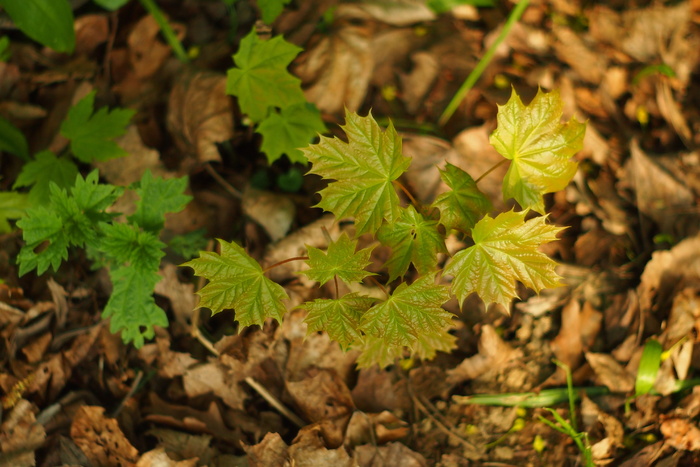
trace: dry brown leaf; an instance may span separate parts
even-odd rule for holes
[[[152,15],[146,15],[139,21],[136,24],[129,35],[127,41],[129,48],[129,58],[137,79],[146,80],[155,74],[165,62],[171,52],[170,47],[159,40],[160,27]],[[184,30],[181,25],[171,24],[181,40],[184,36]]]
[[[35,413],[38,409],[26,400],[21,399],[8,414],[4,416],[4,420],[0,428],[0,458],[6,465],[16,467],[31,467],[36,465],[34,452],[44,444],[46,435],[43,425],[36,422]]]
[[[399,73],[401,92],[400,98],[403,101],[407,111],[412,114],[416,113],[419,109],[437,77],[439,73],[439,63],[436,57],[432,53],[425,51],[419,51],[411,55],[411,59],[413,66],[409,73]]]
[[[264,228],[266,232],[272,241],[276,242],[285,237],[295,218],[296,212],[296,207],[293,201],[286,195],[257,189],[250,186],[243,192],[242,206],[244,213]]]
[[[331,448],[335,448],[343,444],[346,429],[354,408],[354,404],[349,389],[335,371],[329,370],[320,370],[315,375],[297,382],[287,381],[286,386],[288,392],[306,419],[317,424],[326,444]]]
[[[196,467],[198,464],[198,458],[178,461],[172,460],[161,446],[157,448],[147,452],[142,455],[136,464],[136,467]]]
[[[115,159],[111,159],[106,161],[94,161],[93,166],[99,169],[100,175],[106,179],[109,183],[119,186],[127,186],[141,179],[142,176],[146,170],[150,170],[154,176],[161,176],[165,173],[165,169],[160,161],[160,153],[156,150],[145,146],[136,126],[128,126],[125,134],[114,141],[127,152],[127,156]]]
[[[590,398],[584,397],[581,403],[581,415],[584,422],[584,427],[585,431],[590,432],[596,423],[600,423],[603,427],[605,434],[604,438],[592,445],[592,453],[597,465],[605,465],[613,461],[615,453],[617,449],[623,447],[624,437],[624,427],[618,418],[601,410]]]
[[[176,322],[185,326],[189,326],[189,321],[196,306],[196,296],[194,293],[194,283],[181,283],[177,276],[178,267],[171,264],[165,264],[159,273],[163,279],[156,284],[155,293],[162,295],[170,300],[170,302]]]
[[[146,433],[157,438],[159,442],[159,446],[174,457],[178,459],[188,459],[197,458],[201,464],[209,464],[214,457],[218,455],[218,450],[210,446],[213,437],[210,435],[195,435],[182,431],[178,431],[165,428],[152,428]]]
[[[221,157],[216,144],[232,139],[234,135],[233,104],[232,100],[226,93],[226,75],[204,71],[194,73],[183,73],[174,84],[169,97],[167,121],[168,128],[176,143],[182,152],[189,155],[195,155],[198,163],[215,162],[221,162]]]
[[[29,363],[35,363],[40,361],[44,355],[50,344],[52,339],[52,333],[46,332],[37,337],[32,339],[28,345],[22,346],[21,350]]]
[[[326,448],[322,434],[322,429],[316,425],[312,425],[302,429],[294,440],[289,448],[289,459],[292,466],[307,467],[324,467],[328,466],[349,467],[356,467],[357,465],[347,452],[343,446],[333,449]]]
[[[426,459],[419,453],[413,451],[403,444],[398,442],[394,442],[383,446],[377,446],[370,444],[359,446],[355,449],[355,459],[358,465],[362,467],[387,467],[391,466],[412,467],[426,467],[429,465]]]
[[[295,62],[294,72],[302,81],[306,98],[324,112],[332,114],[340,114],[345,106],[349,111],[357,111],[365,97],[375,64],[371,48],[372,38],[372,27],[368,23],[368,15],[352,5],[340,4],[334,12],[335,23],[332,32],[320,38],[316,44],[309,47]]]
[[[700,430],[696,424],[684,419],[676,418],[671,418],[661,422],[660,430],[664,438],[665,443],[678,450],[690,450],[695,451],[700,450]]]
[[[693,286],[700,282],[700,235],[695,236],[682,241],[669,250],[653,252],[651,260],[647,263],[641,277],[641,282],[637,290],[639,296],[640,308],[643,313],[653,312],[659,308],[669,307],[677,292],[688,286]]]
[[[607,387],[612,392],[620,392],[625,393],[633,390],[635,382],[634,376],[628,372],[611,355],[599,353],[587,352],[585,355],[586,359],[591,366],[596,375],[598,383]]]
[[[478,354],[466,359],[452,370],[448,370],[447,380],[449,384],[455,385],[468,380],[485,377],[492,376],[503,370],[506,363],[515,359],[521,358],[523,355],[521,350],[512,347],[502,339],[491,325],[483,325],[481,334],[478,346],[479,350]]]
[[[224,421],[221,409],[217,403],[213,401],[208,405],[208,410],[204,411],[197,410],[192,407],[168,403],[160,398],[155,392],[150,392],[149,397],[151,407],[147,409],[148,415],[144,416],[144,420],[160,425],[168,426],[194,433],[207,433],[233,444],[239,444],[242,436],[239,430],[231,430]]]
[[[603,55],[591,50],[582,39],[580,35],[576,33],[567,27],[555,25],[554,30],[557,39],[554,43],[554,47],[558,59],[570,66],[581,79],[589,83],[598,85],[602,80],[607,66],[607,61]]]
[[[70,433],[72,439],[88,458],[93,465],[110,465],[133,466],[138,459],[138,451],[124,435],[116,420],[105,416],[103,407],[83,406],[76,412],[71,426]]]
[[[397,381],[397,375],[393,372],[386,372],[377,365],[371,367],[360,369],[357,377],[357,381],[352,390],[352,394],[355,404],[359,410],[370,413],[380,412],[386,410],[394,411],[410,409],[412,403],[405,385],[401,380]]]
[[[76,38],[75,53],[78,54],[91,55],[95,50],[98,47],[109,39],[109,24],[107,15],[103,14],[88,14],[79,16],[75,19],[74,26]]]
[[[352,449],[358,445],[374,443],[381,445],[389,442],[396,441],[409,435],[410,431],[408,424],[395,416],[392,412],[386,411],[379,413],[366,413],[359,411],[355,411],[352,415],[347,428],[344,443],[345,448]]]
[[[663,233],[671,234],[676,238],[684,238],[689,234],[697,232],[698,215],[695,205],[695,196],[685,184],[678,180],[653,159],[644,153],[637,141],[633,140],[630,147],[632,156],[630,168],[639,210],[656,222]]]
[[[287,465],[288,453],[289,448],[278,433],[266,433],[262,441],[255,445],[249,446],[243,443],[243,447],[248,456],[248,461],[251,467],[283,467]]]

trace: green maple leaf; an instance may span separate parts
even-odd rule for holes
[[[258,7],[261,11],[262,21],[267,24],[271,24],[279,15],[283,10],[285,5],[289,3],[292,0],[257,0]]]
[[[272,112],[258,127],[255,131],[264,137],[260,148],[265,154],[270,164],[286,153],[291,162],[307,163],[303,153],[299,148],[306,147],[319,134],[327,130],[318,110],[313,104],[305,103],[299,103],[284,108],[279,112]]]
[[[243,326],[258,325],[262,326],[268,317],[281,321],[286,309],[282,301],[289,298],[283,288],[265,276],[261,266],[237,244],[219,240],[221,255],[210,252],[202,252],[200,257],[182,264],[193,268],[196,275],[209,279],[209,283],[197,293],[201,298],[199,306],[209,308],[214,314],[229,308],[235,309],[237,321]]]
[[[361,330],[371,336],[383,338],[390,346],[411,346],[421,335],[438,334],[451,324],[451,314],[441,307],[449,299],[450,294],[446,286],[434,284],[434,275],[430,274],[420,278],[409,286],[405,283],[400,284],[394,292],[387,300],[372,307],[361,317]]]
[[[441,170],[441,179],[452,189],[439,195],[431,206],[440,210],[440,222],[448,231],[454,229],[464,232],[469,232],[480,218],[485,214],[492,210],[492,204],[489,198],[479,190],[471,176],[461,169],[447,162],[445,170]]]
[[[322,285],[331,280],[337,275],[342,280],[347,283],[362,281],[366,277],[373,274],[364,269],[371,263],[370,258],[374,246],[355,252],[357,245],[357,240],[351,240],[344,231],[336,241],[330,243],[325,253],[315,247],[307,246],[309,269],[301,272],[311,279],[318,282]]]
[[[248,35],[241,40],[239,51],[232,57],[237,66],[228,70],[226,92],[237,97],[241,111],[256,123],[262,121],[267,115],[270,107],[284,108],[297,103],[307,102],[301,88],[301,81],[290,73],[287,68],[293,59],[300,53],[302,49],[284,40],[282,36],[278,36],[266,41],[260,40],[253,29]]]
[[[121,136],[126,132],[126,128],[135,111],[128,109],[114,109],[110,112],[105,106],[93,114],[95,90],[86,96],[70,109],[61,126],[61,134],[70,140],[71,151],[82,162],[89,163],[95,160],[102,161],[127,155],[128,153],[115,142],[114,138]]]
[[[563,105],[558,92],[545,93],[540,90],[529,106],[524,106],[518,95],[513,91],[511,97],[504,107],[500,105],[497,118],[498,126],[490,138],[490,142],[499,153],[512,162],[503,182],[503,199],[514,198],[523,209],[532,209],[542,214],[546,213],[542,194],[563,190],[576,173],[577,163],[569,159],[582,148],[586,125],[573,118],[567,123],[560,123]]]
[[[359,322],[362,315],[376,300],[370,297],[362,296],[356,293],[349,293],[338,299],[319,299],[304,303],[297,307],[309,311],[305,321],[308,326],[307,335],[318,331],[326,331],[330,338],[338,342],[343,349],[347,349],[349,345],[363,337],[359,331]]]
[[[332,213],[339,219],[346,217],[355,217],[356,235],[376,232],[384,220],[393,223],[400,215],[400,203],[393,184],[407,169],[410,164],[410,159],[401,155],[401,139],[391,123],[384,132],[370,114],[365,118],[346,110],[346,123],[342,128],[346,133],[348,144],[337,138],[322,137],[320,142],[302,150],[312,165],[309,173],[317,174],[326,179],[336,180],[320,191],[322,199],[318,206]]]
[[[412,262],[420,274],[426,274],[437,267],[437,253],[447,253],[443,236],[438,232],[438,222],[427,219],[417,212],[413,205],[401,210],[401,214],[395,222],[382,225],[377,233],[377,237],[380,242],[393,250],[386,264],[389,271],[389,282],[405,274]]]
[[[52,182],[61,188],[67,189],[72,187],[79,172],[77,166],[70,159],[56,157],[51,151],[46,150],[38,153],[34,156],[34,160],[25,164],[19,174],[12,188],[31,187],[29,194],[29,202],[34,205],[49,204],[50,196],[50,192],[49,187]]]
[[[141,230],[135,225],[117,223],[111,224],[101,223],[101,237],[98,250],[106,255],[112,262],[122,265],[127,265],[135,269],[154,272],[158,271],[161,259],[164,255],[163,249],[165,246],[154,233]]]
[[[454,275],[452,291],[462,303],[471,292],[476,292],[488,306],[492,303],[500,304],[508,311],[513,298],[517,298],[516,280],[539,293],[543,288],[559,286],[560,277],[555,271],[556,263],[544,253],[538,250],[540,245],[557,240],[556,234],[565,228],[546,224],[546,217],[538,217],[525,221],[526,212],[509,211],[499,214],[495,219],[487,215],[477,223],[472,232],[474,245],[456,254],[445,268],[444,273]]]
[[[14,192],[0,192],[0,234],[9,233],[12,229],[8,221],[11,219],[18,219],[22,217],[31,204],[28,200],[28,195]]]
[[[167,179],[153,177],[149,169],[142,176],[136,192],[140,198],[137,204],[137,211],[127,219],[148,231],[159,232],[164,226],[166,213],[178,212],[185,207],[192,197],[184,194],[188,182],[186,177]]]
[[[393,345],[389,343],[383,338],[371,336],[365,336],[363,340],[355,343],[353,347],[361,352],[357,359],[357,367],[360,369],[371,367],[376,364],[383,368],[393,364],[399,358],[403,357],[405,348],[403,345]]]
[[[17,222],[18,227],[22,228],[25,245],[21,250],[17,260],[20,265],[20,276],[35,268],[38,274],[42,274],[51,266],[55,271],[67,257],[67,249],[71,246],[95,246],[99,234],[98,225],[112,219],[113,215],[105,212],[106,208],[112,204],[123,193],[122,189],[106,184],[98,184],[98,172],[93,170],[84,180],[79,174],[69,193],[54,183],[50,183],[50,200],[48,208],[40,205],[29,209],[26,216]],[[42,251],[36,252],[37,248],[43,244]]]
[[[169,323],[165,312],[156,305],[153,296],[153,290],[160,279],[159,275],[152,271],[147,271],[132,267],[120,267],[110,272],[110,276],[113,286],[113,290],[109,300],[102,314],[103,318],[110,318],[110,332],[115,333],[120,332],[124,343],[133,342],[136,348],[140,348],[143,344],[145,339],[151,339],[154,335],[153,326],[167,327]]]
[[[434,358],[438,351],[449,353],[456,347],[456,337],[451,334],[445,329],[440,329],[435,332],[426,334],[422,334],[417,337],[416,341],[411,347],[412,352],[420,358],[424,360],[430,360]]]

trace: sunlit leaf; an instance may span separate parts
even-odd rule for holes
[[[586,125],[573,118],[567,123],[561,123],[563,104],[558,92],[544,93],[541,89],[528,106],[524,105],[513,89],[511,97],[504,106],[499,106],[497,118],[498,126],[490,138],[490,142],[499,153],[512,162],[503,182],[503,199],[514,198],[525,209],[530,208],[542,214],[546,213],[542,194],[558,191],[565,188],[576,172],[578,164],[571,160],[572,156],[582,148]]]

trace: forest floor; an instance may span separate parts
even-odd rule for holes
[[[700,465],[700,389],[694,385],[700,371],[700,97],[700,1],[533,1],[446,125],[436,124],[443,110],[502,28],[514,4],[504,1],[493,7],[460,6],[437,16],[418,2],[292,1],[272,25],[272,32],[305,49],[290,66],[334,133],[343,121],[344,108],[396,124],[413,165],[402,181],[420,200],[432,200],[442,185],[434,168],[448,161],[478,177],[500,158],[488,142],[499,110],[515,88],[526,103],[541,89],[560,93],[566,117],[588,122],[583,149],[575,157],[580,169],[566,190],[546,196],[550,222],[568,228],[545,252],[559,262],[565,286],[536,293],[523,288],[509,315],[471,296],[461,308],[451,303],[457,348],[430,361],[406,358],[385,369],[356,367],[357,351],[344,352],[322,332],[305,337],[304,310],[290,311],[282,322],[238,330],[234,312],[194,312],[199,284],[178,257],[164,257],[155,299],[171,321],[140,349],[124,344],[100,315],[111,289],[105,271],[91,271],[85,256],[77,252],[56,274],[18,276],[15,258],[22,244],[21,230],[0,236],[0,391],[3,395],[0,465],[319,466],[523,466],[586,465],[580,448],[549,409],[575,426],[595,465]],[[239,0],[235,19],[221,1],[158,1],[193,57],[191,64],[180,63],[159,34],[155,22],[135,0],[113,13],[76,1],[77,52],[71,56],[47,50],[12,31],[12,58],[0,64],[0,114],[23,130],[34,153],[48,147],[59,154],[67,146],[58,129],[69,107],[94,89],[100,104],[135,109],[135,117],[119,144],[130,152],[128,157],[95,164],[109,183],[127,186],[145,171],[188,177],[192,203],[166,221],[166,236],[206,229],[208,237],[240,242],[251,255],[267,265],[325,241],[323,230],[344,229],[316,208],[319,177],[306,177],[300,190],[285,194],[276,180],[295,166],[284,158],[270,165],[259,151],[260,139],[225,92],[225,75],[240,38],[249,32],[257,15],[254,2]],[[665,350],[652,392],[634,397],[642,351],[652,338]],[[566,373],[554,360],[569,366],[578,398],[573,408],[560,400],[538,402],[523,395],[566,386]],[[0,191],[10,191],[22,164],[20,160],[0,154]],[[278,276],[291,295],[310,297],[308,282]],[[500,200],[502,172],[494,172],[478,186]],[[471,395],[520,395],[491,405],[474,404]]]

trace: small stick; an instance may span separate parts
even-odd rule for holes
[[[302,419],[284,405],[265,388],[257,382],[252,377],[246,377],[244,381],[249,385],[265,399],[265,400],[299,428],[301,428],[307,425]]]
[[[243,194],[234,187],[223,178],[209,163],[205,163],[204,167],[208,174],[212,176],[229,194],[237,199],[241,200],[243,198]]]

